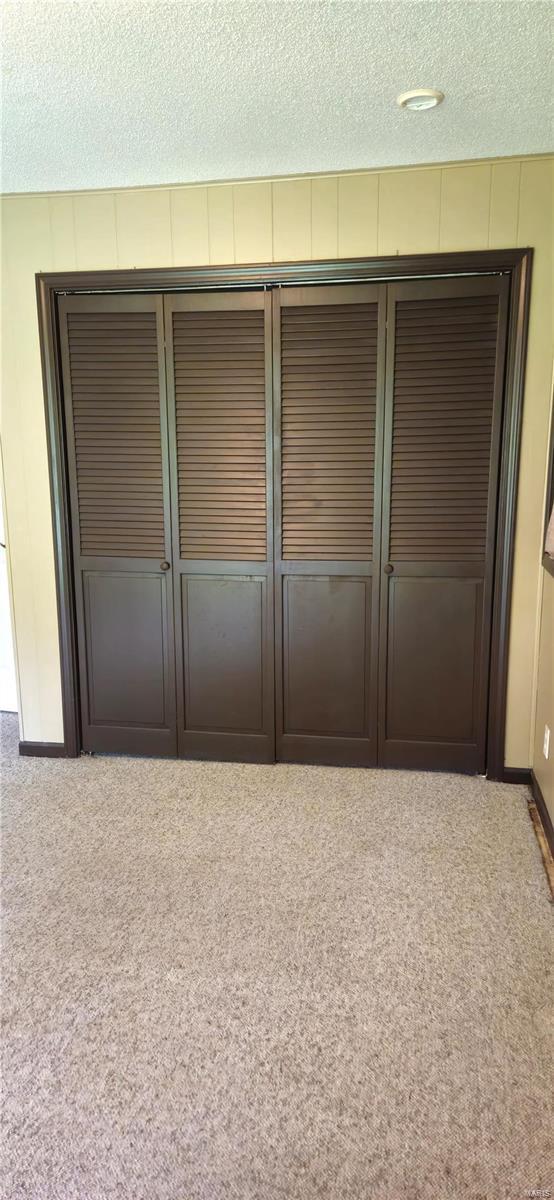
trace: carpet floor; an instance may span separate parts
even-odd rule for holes
[[[552,1085],[552,906],[523,788],[449,775],[277,765],[264,766],[97,757],[68,761],[18,758],[15,719],[4,718],[2,727],[4,1195],[10,1200],[451,1200],[516,1200],[531,1189],[554,1189],[550,1101]]]

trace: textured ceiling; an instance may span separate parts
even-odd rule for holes
[[[366,0],[278,0],[272,3],[141,0],[100,0],[10,0],[4,4],[2,189],[9,192],[94,188],[316,172],[551,151],[553,144],[552,4],[538,0],[438,0]],[[437,110],[419,114],[397,109],[396,93],[417,86],[435,86],[446,92],[446,102]]]

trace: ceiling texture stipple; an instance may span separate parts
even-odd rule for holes
[[[105,188],[309,173],[548,152],[554,145],[552,38],[554,6],[542,0],[418,0],[325,0],[223,3],[152,0],[71,0],[8,0],[3,5],[3,110],[2,191],[17,192]],[[447,99],[438,109],[420,114],[398,109],[397,93],[423,85],[442,89]]]

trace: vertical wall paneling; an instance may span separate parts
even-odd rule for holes
[[[177,266],[200,265],[210,262],[208,214],[208,189],[203,187],[171,189],[170,195],[173,254],[173,264]]]
[[[75,249],[77,270],[113,269],[121,265],[118,261],[116,221],[116,198],[114,193],[77,193],[73,198],[73,213],[75,236]],[[134,250],[135,257],[140,251],[140,244],[136,244]]]
[[[337,258],[338,252],[338,181],[336,177],[312,178],[311,185],[311,192],[312,210],[311,214],[312,252],[313,259]]]
[[[519,204],[519,190],[521,165],[518,161],[493,164],[491,174],[491,186],[489,232],[489,248],[504,248],[517,245],[517,239]]]
[[[439,247],[438,242],[441,182],[441,171],[428,169],[402,172],[391,171],[382,173],[379,182],[379,214],[378,255],[387,255],[437,252]]]
[[[469,250],[488,245],[491,184],[491,166],[486,163],[465,168],[449,167],[442,170],[441,210],[440,215],[440,251]]]
[[[52,245],[52,258],[55,270],[65,271],[77,269],[75,239],[73,196],[61,195],[49,197],[49,204]]]
[[[11,532],[7,541],[8,567],[11,574],[11,599],[15,631],[16,669],[23,684],[27,678],[33,681],[33,687],[26,688],[20,684],[20,698],[21,706],[19,717],[21,737],[26,728],[41,728],[40,690],[37,684],[39,668],[34,605],[35,601],[32,591],[25,583],[29,549],[32,548],[33,531],[30,527],[26,501],[27,473],[24,432],[25,420],[19,392],[16,329],[13,322],[13,301],[10,294],[10,261],[17,245],[14,229],[16,210],[12,210],[8,201],[4,201],[2,209],[2,336],[1,340],[2,386],[2,441],[4,494],[7,501],[4,515],[6,527]]]
[[[273,253],[276,260],[289,261],[310,259],[312,253],[311,238],[311,181],[307,179],[281,181],[273,184]]]
[[[31,739],[37,730],[46,729],[45,740],[57,740],[61,726],[61,685],[59,675],[58,630],[47,449],[36,311],[35,272],[54,268],[49,203],[46,197],[4,198],[2,205],[3,297],[2,314],[2,434],[7,520],[11,532],[10,563],[22,706],[21,718],[23,737]],[[34,587],[29,585],[33,574],[43,582]]]
[[[554,756],[550,753],[549,760],[545,760],[543,752],[544,730],[546,724],[552,730],[554,726],[554,577],[544,570],[539,654],[538,659],[538,679],[533,762],[534,773],[540,788],[552,821],[554,825]]]
[[[32,310],[34,294],[29,285],[34,282],[35,271],[52,269],[52,248],[49,198],[31,196],[18,198],[5,197],[2,203],[2,242],[3,268],[8,274],[11,296],[22,310],[26,304],[28,312]],[[14,348],[17,355],[22,353],[16,340]]]
[[[273,262],[272,226],[272,191],[270,182],[234,185],[233,191],[235,241],[236,262]]]
[[[235,262],[234,230],[233,195],[232,185],[227,186],[209,187],[207,191],[210,264],[231,264]]]
[[[338,178],[338,252],[340,257],[372,255],[377,254],[378,236],[378,207],[379,175],[345,175]]]
[[[153,190],[116,192],[116,205],[118,265],[125,268],[167,266],[172,264],[171,230],[170,219],[170,193],[166,190]]]
[[[535,676],[530,670],[531,646],[536,648],[539,632],[539,600],[537,568],[542,552],[544,489],[551,397],[552,348],[554,343],[553,260],[554,203],[553,181],[554,160],[521,161],[517,245],[534,247],[530,314],[520,457],[518,502],[516,524],[508,686],[507,733],[507,762],[511,765],[530,760],[533,732],[531,720]]]

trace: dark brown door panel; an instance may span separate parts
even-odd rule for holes
[[[167,666],[173,640],[167,625],[166,579],[164,575],[144,572],[83,571],[88,713],[85,749],[124,750],[140,754],[163,753],[175,753],[174,698],[171,687],[172,672]]]
[[[259,292],[165,296],[169,422],[171,447],[175,612],[183,615],[177,624],[177,693],[179,753],[184,757],[270,761],[274,759],[273,552],[272,510],[271,309],[269,297]]]
[[[359,765],[377,762],[377,655],[379,604],[372,602],[373,579],[379,578],[382,441],[386,288],[368,285],[286,289],[274,297],[274,364],[277,758],[291,760]]]
[[[366,706],[366,659],[369,622],[368,581],[320,576],[312,577],[297,575],[283,578],[284,733],[364,736],[367,721]]]
[[[474,767],[479,733],[479,699],[482,688],[482,629],[483,579],[436,577],[425,578],[393,576],[389,584],[386,711],[385,716],[385,765],[403,765],[409,757],[411,743],[430,743],[429,755],[437,743],[446,743],[452,755],[459,758],[459,766]],[[420,760],[419,749],[415,758],[415,766]]]
[[[280,758],[295,761],[370,763],[374,760],[371,733],[375,716],[370,707],[371,681],[371,579],[321,575],[285,574],[282,579],[282,624],[283,628],[282,663],[282,732]]]
[[[162,297],[94,295],[61,297],[59,308],[76,598],[82,738],[83,749],[154,755],[176,754],[175,671],[173,593],[168,583],[171,572],[171,527]]]
[[[267,654],[268,632],[271,610],[268,595],[268,579],[264,576],[213,575],[182,575],[183,663],[184,687],[184,750],[192,757],[225,757],[272,761],[274,754],[272,678],[271,661]]]
[[[508,281],[500,276],[391,284],[388,297],[387,372],[383,484],[383,530],[381,578],[379,760],[383,765],[477,771],[485,770],[490,635],[508,292]]]

